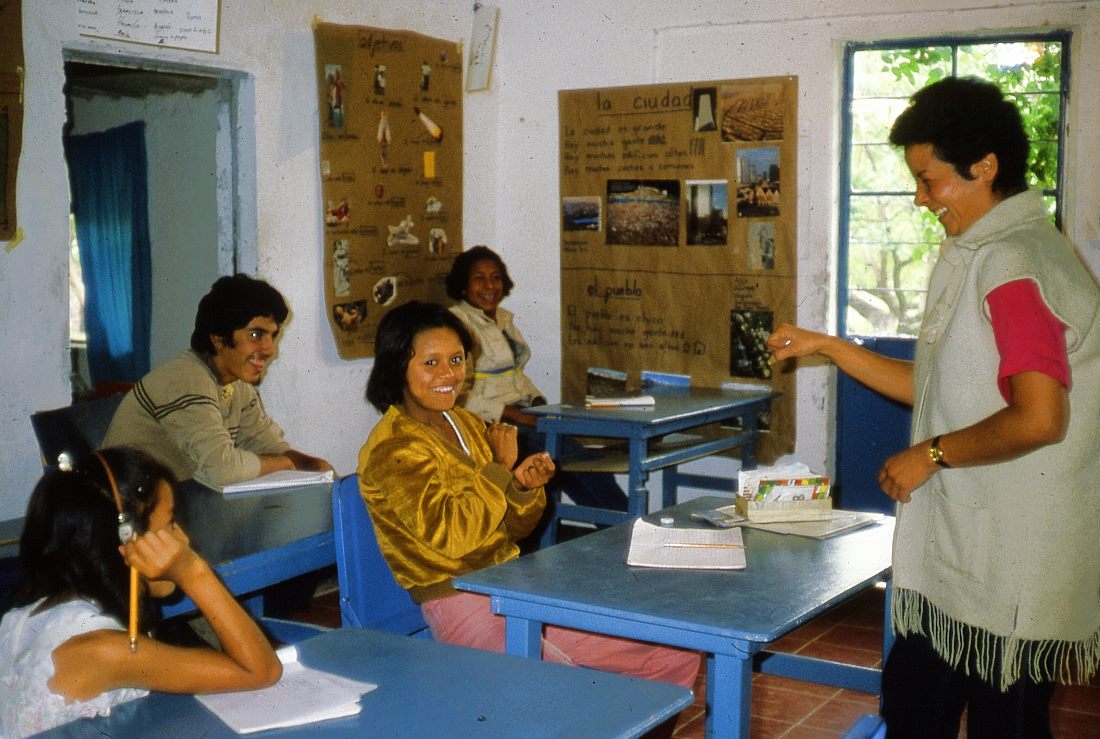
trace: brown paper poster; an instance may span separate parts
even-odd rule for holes
[[[462,193],[462,50],[459,44],[410,32],[319,23],[315,28],[316,58],[319,102],[326,306],[338,351],[346,359],[374,356],[373,340],[379,320],[389,308],[413,299],[446,302],[443,282],[455,254],[461,251]]]
[[[794,382],[791,373],[772,373],[763,341],[778,322],[794,320],[796,279],[795,203],[797,80],[793,76],[565,91],[559,92],[561,169],[562,395],[573,400],[583,395],[588,366],[626,371],[637,387],[641,369],[690,375],[694,386],[718,387],[728,382],[770,386],[780,393],[768,418],[759,419],[767,431],[757,453],[764,462],[794,448]]]
[[[23,104],[22,89],[24,68],[22,35],[21,2],[0,2],[0,240],[10,240],[14,237],[17,225],[16,214],[16,191],[17,171],[21,150],[21,140],[23,117]]]

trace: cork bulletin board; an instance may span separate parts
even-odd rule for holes
[[[765,463],[794,448],[794,373],[771,373],[763,342],[776,324],[795,318],[796,281],[795,206],[797,79],[780,77],[559,91],[561,201],[562,387],[566,399],[584,395],[587,367],[626,371],[637,387],[641,369],[691,375],[693,386],[718,387],[727,382],[769,386],[782,393],[761,423],[767,431],[757,453]]]
[[[319,23],[314,28],[319,105],[326,309],[339,355],[346,359],[374,356],[373,342],[378,322],[389,308],[413,299],[446,302],[443,282],[455,254],[462,251],[462,44],[431,38],[412,32]]]

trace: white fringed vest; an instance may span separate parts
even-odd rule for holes
[[[996,384],[999,358],[984,299],[996,287],[1020,278],[1035,280],[1048,307],[1064,325],[1072,376],[1069,425],[1065,440],[1004,463],[938,471],[899,508],[893,560],[895,593],[891,618],[898,633],[925,633],[941,656],[953,665],[975,663],[981,679],[1005,689],[1027,671],[1037,680],[1086,682],[1100,663],[1100,292],[1067,240],[1051,226],[1038,191],[1029,191],[1002,201],[961,236],[945,240],[931,278],[925,318],[916,344],[913,443],[974,424],[1005,406]]]

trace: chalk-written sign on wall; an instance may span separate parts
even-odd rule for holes
[[[80,35],[151,45],[214,53],[218,52],[220,0],[74,0],[77,27]]]

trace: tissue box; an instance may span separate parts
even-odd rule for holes
[[[755,482],[755,488],[744,488],[736,500],[737,512],[751,521],[760,523],[777,522],[827,520],[831,518],[832,504],[830,493],[830,481],[828,477],[805,477],[782,479],[761,479]]]

